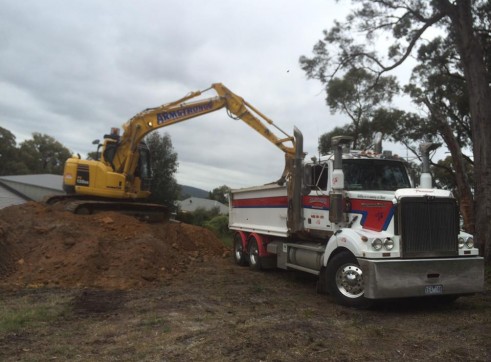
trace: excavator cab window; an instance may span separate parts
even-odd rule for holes
[[[135,171],[135,176],[140,177],[141,181],[141,187],[142,191],[149,191],[151,186],[152,177],[152,173],[150,156],[150,152],[145,143],[141,143],[138,148],[139,153],[139,157],[137,169]]]

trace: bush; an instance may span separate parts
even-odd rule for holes
[[[227,215],[218,215],[209,220],[210,221],[205,222],[203,226],[215,232],[218,236],[227,234],[229,232],[228,227],[229,220]]]
[[[219,208],[214,208],[210,210],[206,210],[202,208],[197,208],[193,213],[185,212],[178,212],[176,218],[179,221],[190,224],[199,226],[204,227],[214,232],[219,238],[228,240],[231,234],[228,228],[228,221],[229,223],[228,215],[219,214]]]
[[[187,212],[178,212],[176,219],[186,223],[204,227],[206,223],[215,217],[219,215],[219,208],[217,207],[210,210],[207,210],[203,208],[197,208],[193,213]]]

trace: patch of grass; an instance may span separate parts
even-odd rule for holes
[[[59,317],[64,314],[66,309],[58,305],[31,305],[23,304],[25,305],[20,305],[13,308],[9,308],[5,306],[0,309],[0,333],[7,333],[17,331],[28,327],[32,327],[43,323],[47,323],[57,319]]]

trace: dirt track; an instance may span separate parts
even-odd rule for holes
[[[97,269],[103,277],[92,274],[96,282],[83,285],[79,278],[53,279],[49,283],[35,282],[28,287],[20,285],[26,274],[32,281],[35,273],[17,274],[27,265],[35,265],[36,248],[12,248],[13,264],[3,272],[3,287],[0,297],[0,317],[13,323],[0,323],[0,361],[59,360],[236,361],[399,360],[491,360],[491,293],[489,285],[485,293],[460,299],[452,305],[438,306],[416,301],[394,301],[382,303],[372,310],[353,310],[336,305],[330,297],[315,293],[315,278],[301,273],[280,271],[256,272],[233,264],[230,257],[224,257],[222,247],[202,250],[192,239],[193,234],[206,235],[200,231],[161,234],[160,240],[166,240],[164,235],[174,235],[168,253],[177,249],[181,239],[183,252],[174,254],[173,269],[156,268],[151,281],[143,278],[140,263],[138,268],[128,264],[125,272],[136,274],[130,285],[116,283],[115,270],[126,269],[112,259],[111,266]],[[44,232],[39,217],[28,226],[40,240],[49,240],[48,235],[54,236],[57,228]],[[98,243],[105,240],[101,233],[117,224],[118,216],[112,216],[113,223],[97,222]],[[3,219],[0,247],[5,249],[12,225]],[[130,263],[137,263],[136,251],[145,250],[141,246],[131,251]],[[150,240],[140,232],[131,236],[136,240]],[[214,235],[208,235],[207,240],[214,245]],[[195,250],[185,250],[184,245],[194,245]],[[92,265],[93,258],[80,258]],[[190,262],[181,265],[181,255]],[[95,236],[82,232],[90,241]],[[164,253],[157,260],[171,258]],[[101,248],[96,248],[86,255],[92,255]],[[100,267],[104,259],[96,259]],[[43,261],[56,259],[53,255]],[[109,286],[101,285],[109,281]]]

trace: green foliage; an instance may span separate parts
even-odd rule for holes
[[[219,213],[220,211],[218,207],[216,207],[209,210],[202,208],[198,208],[193,212],[178,212],[177,216],[177,220],[190,224],[199,226],[204,227],[212,231],[219,237],[223,240],[226,245],[231,245],[231,234],[228,228],[228,221],[229,223],[228,215],[224,215]]]
[[[424,99],[429,99],[433,104],[438,103],[451,122],[461,146],[468,146],[471,138],[469,123],[469,103],[460,60],[456,45],[455,33],[448,27],[446,37],[435,38],[430,41],[418,41],[423,27],[439,24],[447,28],[449,23],[439,21],[448,14],[448,8],[420,0],[409,3],[394,0],[369,2],[357,0],[359,7],[353,9],[344,23],[336,21],[331,29],[325,30],[323,39],[313,46],[313,57],[301,56],[299,61],[308,78],[317,79],[323,84],[327,84],[328,104],[332,110],[340,111],[349,115],[353,123],[351,127],[344,127],[348,135],[361,138],[359,145],[355,141],[355,148],[365,148],[370,132],[379,131],[388,135],[393,140],[401,142],[410,148],[413,141],[419,141],[428,135],[437,135],[439,128],[431,118],[404,116],[393,129],[383,130],[378,128],[393,122],[395,113],[376,125],[370,125],[382,110],[374,106],[387,92],[389,101],[397,88],[391,86],[392,81],[390,77],[386,81],[382,75],[395,68],[407,58],[413,49],[418,51],[418,65],[414,70],[410,85],[406,86],[405,91],[421,106]],[[479,34],[489,39],[489,14],[485,11],[490,8],[489,2],[476,2],[473,6],[473,10],[481,15],[474,24],[483,29]],[[393,60],[392,64],[386,65],[383,58],[375,49],[376,43],[372,41],[382,34],[391,35],[387,49],[388,58]],[[366,37],[355,37],[354,33],[362,33]],[[326,141],[318,146],[324,151]],[[490,44],[491,50],[491,43],[487,39],[483,44]],[[488,56],[491,60],[491,52],[487,51]],[[336,75],[344,74],[341,78]]]
[[[30,171],[30,173],[38,174],[39,173],[63,174],[64,166],[66,160],[71,157],[71,152],[60,143],[50,136],[34,132],[32,140],[26,140],[20,144],[20,156]]]
[[[385,116],[382,122],[376,120],[383,115],[389,115],[390,111],[384,108],[400,90],[395,77],[377,77],[364,69],[356,68],[350,68],[342,78],[334,77],[327,82],[322,81],[326,86],[326,101],[332,112],[340,112],[346,114],[351,120],[351,124],[336,128],[321,137],[319,144],[319,150],[323,154],[330,150],[330,139],[336,135],[348,135],[353,137],[353,149],[364,149],[370,146],[375,132],[387,133],[391,130],[396,119]]]
[[[66,314],[66,305],[54,299],[51,299],[38,305],[34,305],[26,300],[22,300],[15,306],[5,306],[0,307],[0,333],[8,333],[17,332],[23,329],[35,326],[44,323],[52,323],[53,321]]]
[[[209,194],[208,198],[211,200],[215,200],[223,204],[227,205],[228,203],[228,195],[230,192],[231,188],[225,185],[223,185],[219,187],[212,190]]]
[[[331,141],[333,137],[338,136],[344,135],[345,136],[349,136],[353,137],[353,133],[348,124],[341,127],[336,127],[331,131],[323,134],[319,137],[318,150],[321,155],[325,155],[332,151],[332,146]]]
[[[11,175],[24,174],[28,171],[26,167],[23,163],[19,161],[19,152],[16,146],[16,138],[11,132],[4,128],[0,127],[0,175]]]
[[[228,216],[226,215],[217,215],[212,218],[204,223],[204,227],[205,227],[215,232],[215,234],[219,235],[223,235],[228,233],[229,231],[228,227],[229,221]]]
[[[43,174],[41,173],[62,174],[63,172],[65,160],[71,157],[71,152],[60,143],[50,136],[37,133],[33,133],[33,138],[23,142],[17,147],[14,135],[9,131],[0,127],[0,175]]]
[[[437,162],[432,168],[432,172],[435,181],[439,187],[452,191],[457,198],[461,197],[460,196],[460,192],[457,186],[453,161],[451,156],[449,156],[444,159]],[[474,173],[474,167],[472,163],[466,160],[465,165],[465,171],[470,184],[473,185],[474,183],[473,177]]]
[[[205,223],[217,216],[218,216],[220,211],[218,207],[215,207],[209,210],[204,208],[200,207],[193,212],[178,212],[177,217],[178,220],[186,223],[204,227]]]
[[[150,151],[152,166],[153,177],[151,191],[152,193],[150,199],[154,202],[160,203],[168,206],[173,209],[175,200],[177,200],[179,193],[179,187],[174,176],[178,166],[177,155],[173,148],[171,139],[168,134],[160,135],[158,132],[154,132],[147,136],[145,140]]]

